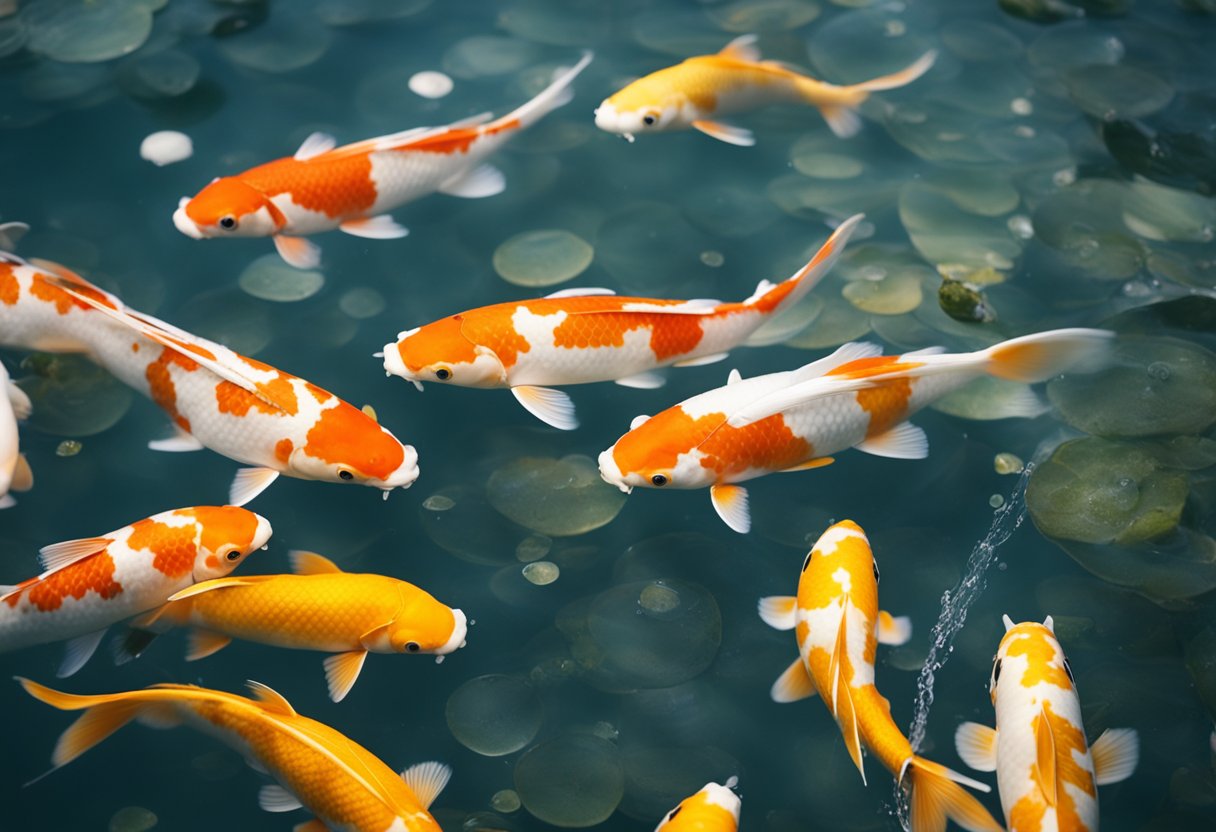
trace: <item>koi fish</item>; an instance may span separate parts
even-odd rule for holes
[[[877,643],[903,644],[911,637],[911,622],[878,610],[879,573],[864,531],[852,521],[844,520],[827,529],[805,558],[796,596],[772,596],[759,601],[759,617],[778,630],[794,630],[800,655],[775,682],[770,693],[775,702],[793,702],[818,694],[838,723],[850,757],[866,782],[862,751],[863,744],[909,793],[911,832],[942,832],[948,819],[973,832],[1001,832],[1001,827],[978,800],[960,788],[960,783],[988,793],[989,787],[915,754],[911,745],[892,719],[889,701],[878,692],[873,678]]]
[[[962,723],[955,735],[959,755],[973,770],[996,771],[1002,806],[1010,832],[1097,832],[1099,825],[1097,786],[1120,782],[1133,774],[1139,758],[1138,732],[1130,729],[1109,729],[1091,745],[1087,745],[1073,672],[1054,633],[1052,616],[1042,622],[1014,623],[1007,615],[1003,617],[1006,631],[996,654],[990,682],[990,693],[996,715],[996,729],[973,722]]]
[[[295,832],[324,832],[328,829],[350,832],[442,832],[427,809],[448,782],[452,769],[438,762],[419,763],[398,775],[376,756],[329,726],[298,714],[285,698],[267,686],[252,681],[247,683],[256,699],[190,685],[158,684],[141,690],[97,695],[74,695],[57,691],[20,677],[18,681],[32,697],[61,710],[86,711],[59,739],[52,757],[54,768],[61,768],[134,719],[163,729],[186,724],[213,736],[245,756],[252,766],[265,771],[281,785],[265,785],[259,792],[259,807],[269,812],[286,812],[305,807],[316,817],[294,827]]]
[[[0,509],[12,507],[16,502],[9,492],[13,490],[21,492],[30,490],[33,484],[33,476],[27,460],[19,450],[18,422],[28,418],[32,410],[32,405],[27,395],[11,381],[7,369],[0,362]]]
[[[174,626],[192,626],[186,661],[198,660],[219,651],[236,638],[287,648],[315,650],[335,653],[323,662],[331,700],[340,702],[354,686],[369,652],[396,654],[436,654],[439,660],[464,645],[467,628],[465,613],[452,609],[412,584],[382,575],[345,573],[330,560],[311,552],[291,552],[294,575],[231,576],[194,584],[169,598],[169,603],[136,621],[124,658],[133,658],[146,643],[146,631],[162,632]]]
[[[702,300],[679,301],[615,296],[609,289],[566,289],[541,299],[498,304],[470,310],[399,334],[396,342],[385,345],[383,353],[385,372],[411,381],[421,390],[423,381],[437,381],[468,387],[509,388],[523,407],[546,423],[566,431],[578,427],[573,403],[565,393],[546,386],[611,381],[628,387],[655,388],[665,382],[653,369],[666,366],[698,366],[723,360],[777,312],[790,307],[807,294],[833,266],[864,215],[857,214],[842,223],[807,264],[787,280],[775,285],[764,279],[749,299],[736,303]]]
[[[754,146],[755,138],[751,131],[722,120],[726,117],[775,104],[807,104],[817,107],[833,133],[842,138],[852,137],[862,128],[857,109],[874,91],[897,89],[916,80],[933,66],[937,54],[931,51],[901,71],[853,85],[837,86],[811,78],[780,62],[761,59],[754,34],[738,37],[716,54],[694,57],[636,80],[602,102],[595,112],[596,126],[608,132],[618,134],[632,142],[636,134],[663,132],[693,128],[717,140],[740,146]]]
[[[715,510],[731,529],[744,534],[751,528],[746,489],[735,484],[774,472],[806,470],[832,464],[833,454],[851,448],[882,457],[917,460],[929,454],[925,431],[905,421],[911,414],[983,374],[1021,382],[1041,382],[1075,365],[1093,365],[1106,354],[1113,332],[1090,329],[1062,329],[1015,338],[974,353],[945,354],[937,347],[897,356],[879,357],[880,348],[872,344],[846,344],[831,355],[796,370],[744,379],[732,370],[726,386],[700,394],[654,416],[637,416],[629,432],[598,457],[602,478],[627,493],[635,487],[709,488]],[[1038,398],[1029,393],[1010,404],[1007,416],[1034,416],[1043,411]]]
[[[0,252],[0,345],[43,350],[84,352],[106,370],[162,407],[175,425],[176,436],[148,443],[156,451],[192,451],[207,447],[231,459],[255,466],[238,471],[229,493],[229,503],[243,506],[268,487],[281,474],[303,479],[356,483],[389,491],[410,486],[418,477],[417,452],[377,423],[373,417],[318,386],[124,306],[120,300],[60,266],[40,261],[37,266]]]
[[[514,111],[494,121],[488,113],[442,127],[413,129],[337,147],[334,137],[319,132],[308,136],[292,158],[281,158],[230,177],[216,178],[192,198],[182,197],[172,220],[179,231],[193,239],[271,236],[282,259],[298,268],[314,268],[320,263],[320,249],[304,236],[337,229],[367,239],[396,239],[409,233],[387,213],[402,205],[435,192],[466,198],[490,197],[505,189],[503,173],[483,161],[512,137],[572,99],[571,82],[589,63],[593,55],[587,52],[574,67],[559,74],[545,90]]]
[[[39,557],[44,573],[16,585],[0,587],[0,651],[67,639],[65,657],[57,675],[70,676],[88,661],[110,625],[164,604],[172,595],[200,581],[226,576],[252,552],[265,546],[273,531],[267,519],[241,508],[198,506],[163,512],[100,536],[66,541],[41,548]]]
[[[710,782],[695,794],[685,799],[668,813],[658,825],[654,832],[736,832],[741,806],[740,798],[733,790],[737,785],[737,777],[730,777],[725,784]]]

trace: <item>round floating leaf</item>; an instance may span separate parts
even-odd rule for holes
[[[512,461],[494,471],[487,482],[486,496],[490,504],[505,517],[532,530],[552,537],[579,535],[600,527],[614,519],[624,505],[626,495],[616,488],[604,482],[594,460],[582,455],[571,455],[560,459],[537,457],[524,457]]]
[[[820,13],[819,5],[811,0],[738,0],[734,2],[707,8],[706,13],[715,23],[730,32],[745,33],[786,30],[798,28],[816,19]]]
[[[1173,89],[1166,81],[1146,71],[1121,64],[1111,65],[1100,64],[1078,67],[1065,73],[1064,82],[1072,98],[1086,113],[1109,121],[1119,118],[1136,118],[1145,116],[1164,108],[1173,98]]]
[[[55,355],[35,354],[23,361],[22,369],[32,373],[17,380],[18,385],[31,398],[33,410],[29,423],[35,429],[52,435],[78,437],[100,433],[116,424],[130,407],[133,399],[133,392],[107,372],[81,356],[72,354]]]
[[[614,812],[624,793],[624,774],[616,747],[611,743],[594,735],[572,734],[559,737],[535,747],[521,757],[514,771],[515,788],[525,809],[543,822],[565,828],[583,828],[603,822]]]
[[[570,280],[583,272],[592,262],[595,253],[592,246],[573,233],[560,229],[541,229],[522,233],[510,238],[497,248],[493,257],[494,268],[503,279],[515,285],[533,287],[551,286]]]
[[[526,746],[538,734],[543,718],[542,705],[533,687],[524,680],[514,676],[492,674],[474,678],[464,683],[451,694],[445,708],[446,721],[453,735],[460,743],[476,753],[486,756],[501,756],[515,752]]]
[[[319,292],[324,285],[324,276],[320,271],[300,270],[287,264],[276,253],[261,256],[247,266],[238,279],[239,287],[250,295],[259,299],[278,302],[294,302],[306,299]]]
[[[86,0],[45,0],[22,8],[21,17],[28,36],[27,47],[32,51],[61,62],[86,63],[105,61],[133,52],[147,40],[152,28],[152,12],[140,0],[109,0],[105,2],[90,2]]]

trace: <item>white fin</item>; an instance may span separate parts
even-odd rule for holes
[[[860,115],[852,108],[842,105],[820,106],[820,111],[831,131],[839,138],[850,138],[859,133],[863,125]]]
[[[770,696],[774,702],[787,703],[801,700],[817,694],[814,684],[801,657],[799,657],[779,676],[770,689]]]
[[[65,654],[56,674],[58,678],[64,678],[72,676],[84,666],[94,653],[104,637],[106,629],[104,628],[98,631],[80,636],[67,641],[65,645]]]
[[[916,80],[927,72],[934,65],[937,55],[936,50],[931,50],[923,55],[912,64],[903,69],[891,74],[853,85],[849,88],[871,92],[889,90],[902,87]]]
[[[368,650],[356,650],[343,653],[334,654],[326,658],[323,663],[330,699],[335,702],[341,702],[348,694],[358,679],[365,661]]]
[[[1108,729],[1091,745],[1090,749],[1094,765],[1096,785],[1106,785],[1122,781],[1131,775],[1137,766],[1139,754],[1139,743],[1137,731],[1131,729]]]
[[[230,636],[202,629],[193,629],[189,635],[185,660],[189,662],[200,660],[214,654],[230,644],[232,640]]]
[[[672,366],[680,368],[685,368],[709,365],[723,361],[729,357],[729,353],[724,352],[686,359],[675,362]]]
[[[464,172],[440,186],[439,192],[456,197],[472,199],[491,197],[503,192],[506,187],[505,177],[499,169],[489,164],[484,164]]]
[[[731,145],[747,147],[754,146],[755,140],[753,132],[747,129],[719,121],[699,119],[691,123],[694,128],[708,136]]]
[[[39,560],[44,570],[49,571],[57,570],[97,553],[106,548],[111,543],[109,539],[101,537],[94,537],[70,540],[44,546],[39,551]]]
[[[758,36],[754,34],[744,34],[734,39],[719,51],[718,56],[742,61],[755,62],[761,60],[761,53],[757,45]]]
[[[316,553],[300,550],[293,550],[288,553],[293,573],[299,575],[338,574],[343,572],[333,561]]]
[[[238,470],[229,491],[229,504],[233,506],[243,506],[255,498],[273,483],[279,477],[279,472],[266,468],[243,468]]]
[[[612,289],[592,287],[574,287],[560,290],[544,296],[545,299],[551,299],[590,296],[609,296],[617,294]]]
[[[840,366],[859,359],[880,356],[882,352],[882,346],[869,342],[849,342],[839,347],[831,354],[801,367],[793,371],[795,381],[800,382],[823,376],[830,371]]]
[[[320,132],[315,132],[308,135],[292,158],[298,161],[305,161],[325,153],[335,148],[337,144],[336,139],[331,135]]]
[[[770,596],[760,599],[758,606],[759,617],[769,626],[779,630],[789,630],[794,628],[796,624],[796,614],[797,600],[795,596]]]
[[[175,435],[168,438],[149,441],[148,446],[151,450],[165,452],[191,452],[201,450],[205,447],[200,440],[175,425]]]
[[[633,418],[630,424],[630,430],[633,430],[642,425],[651,418],[649,415],[643,414]]]
[[[26,456],[23,453],[18,455],[10,483],[10,487],[13,491],[24,492],[31,490],[34,484],[34,480],[33,473]]]
[[[997,729],[974,722],[965,722],[959,725],[955,735],[955,744],[958,755],[966,765],[975,770],[988,772],[997,770]]]
[[[917,358],[943,354],[947,352],[946,347],[936,346],[932,346],[905,353],[900,356],[901,360],[911,358]]]
[[[876,638],[879,644],[897,646],[907,643],[912,635],[912,624],[910,618],[906,616],[896,617],[885,611],[879,611],[876,627]]]
[[[391,216],[385,214],[372,217],[348,220],[340,223],[339,227],[341,231],[353,236],[369,239],[398,239],[407,236],[409,232],[407,228],[396,222]]]
[[[265,684],[251,680],[247,680],[246,684],[257,700],[263,704],[269,712],[289,716],[296,716],[296,713],[286,698]]]
[[[551,388],[532,386],[519,386],[511,388],[512,393],[523,407],[543,422],[562,430],[575,430],[579,424],[575,412],[574,404],[565,393]]]
[[[666,384],[666,378],[661,374],[654,372],[643,372],[615,380],[616,384],[625,387],[640,389],[656,389],[662,387]]]
[[[559,71],[548,87],[523,105],[495,122],[499,125],[505,125],[518,120],[520,128],[526,128],[540,119],[553,110],[562,106],[572,100],[573,94],[570,85],[592,60],[593,52],[585,51],[579,61],[571,69]]]
[[[279,813],[293,811],[302,807],[302,803],[293,795],[281,786],[275,785],[265,785],[258,792],[258,806],[266,812]]]
[[[748,494],[747,489],[737,485],[723,484],[717,484],[710,487],[711,501],[720,518],[733,530],[744,535],[750,530],[751,521],[748,505]]]
[[[272,237],[276,248],[283,260],[293,267],[300,269],[313,269],[320,265],[321,257],[321,250],[319,246],[302,237],[279,234]]]
[[[14,221],[0,224],[0,251],[13,251],[16,245],[19,241],[29,230],[30,226],[23,222]]]
[[[735,384],[742,380],[741,372],[737,368],[733,368],[728,374],[727,382],[727,386]]]
[[[450,779],[452,772],[451,768],[445,764],[433,761],[415,764],[401,773],[402,779],[418,799],[424,808],[429,808],[445,787]]]
[[[11,496],[13,495],[5,493],[7,494],[0,495],[0,510],[8,509],[17,505],[17,500]],[[3,594],[0,594],[0,600],[3,600]]]
[[[986,363],[985,369],[991,375],[1001,378],[1029,383],[1044,381],[1067,370],[1083,372],[1096,370],[1106,362],[1115,333],[1105,330],[1072,328],[1037,333],[1005,341],[973,355]]]
[[[32,412],[32,403],[28,396],[21,388],[11,381],[8,381],[6,387],[7,396],[11,405],[15,418],[20,421],[28,419]]]
[[[927,436],[922,429],[908,422],[904,422],[879,435],[867,438],[853,447],[859,450],[876,456],[899,459],[921,459],[928,456],[929,450]]]

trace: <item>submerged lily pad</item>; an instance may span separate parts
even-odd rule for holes
[[[142,0],[109,0],[105,2],[90,2],[86,0],[44,0],[22,8],[21,18],[28,36],[27,47],[32,51],[61,62],[86,63],[105,61],[131,53],[146,41],[152,30],[152,12]]]
[[[294,302],[306,299],[319,292],[324,285],[324,275],[318,271],[298,269],[287,264],[276,254],[268,254],[260,257],[247,266],[238,279],[238,283],[242,290],[259,299],[278,302]]]
[[[492,674],[477,677],[464,683],[451,694],[445,708],[446,721],[453,735],[462,745],[479,754],[492,757],[510,754],[523,748],[536,736],[543,720],[543,708],[535,690],[526,680],[513,676]]]
[[[565,828],[583,828],[603,822],[614,812],[624,793],[625,777],[616,746],[606,740],[590,734],[568,734],[534,747],[521,757],[514,771],[515,788],[525,809],[543,822]]]
[[[422,504],[418,514],[424,533],[439,547],[461,559],[474,563],[501,566],[518,563],[513,552],[521,531],[495,512],[479,489],[458,485],[443,488],[427,497]]]
[[[221,52],[232,62],[246,68],[271,73],[287,73],[315,63],[328,49],[332,40],[331,31],[310,15],[277,15],[255,31],[241,33],[239,37],[225,38],[219,46]]]
[[[1071,375],[1052,381],[1047,388],[1048,396],[1066,422],[1091,434],[1114,437],[1128,437],[1199,433],[1216,421],[1216,354],[1190,342],[1171,338],[1140,338],[1126,337],[1118,342],[1114,350],[1114,366],[1096,373]]]
[[[514,460],[494,471],[487,482],[486,496],[491,505],[505,517],[536,532],[554,537],[579,535],[600,527],[614,519],[624,505],[626,495],[601,479],[595,460],[581,455],[572,455],[560,459],[525,457]]]
[[[842,291],[843,296],[858,309],[875,314],[886,315],[900,315],[911,311],[921,304],[923,297],[919,278],[904,274],[894,274],[875,281],[863,280],[848,282]]]
[[[1030,418],[1045,412],[1049,409],[1046,403],[1041,401],[1026,384],[989,377],[981,377],[933,402],[930,406],[934,410],[963,418],[975,420],[994,420],[1015,417]]]
[[[493,264],[496,271],[504,280],[515,285],[533,287],[551,286],[572,279],[583,272],[593,262],[594,252],[592,246],[575,234],[561,229],[542,229],[522,233],[509,238],[494,253]]]
[[[737,0],[731,3],[710,7],[706,12],[713,21],[727,31],[741,33],[772,31],[795,29],[816,19],[820,13],[820,6],[811,0]]]
[[[23,361],[22,369],[32,374],[17,380],[18,385],[31,399],[34,408],[29,423],[35,429],[52,435],[76,437],[93,435],[108,429],[118,422],[131,406],[133,392],[107,372],[81,356],[72,354],[55,355],[35,354]]]
[[[1027,506],[1039,530],[1050,537],[1087,543],[1112,543],[1128,545],[1161,537],[1176,529],[1188,492],[1187,476],[1182,472],[1165,467],[1153,454],[1135,444],[1089,437],[1064,443],[1032,475],[1026,492]]]
[[[1064,82],[1074,101],[1088,114],[1107,120],[1143,117],[1163,108],[1173,99],[1173,88],[1164,80],[1144,70],[1120,64],[1098,64],[1078,67],[1065,73]]]
[[[708,782],[724,783],[731,776],[738,772],[739,762],[722,750],[712,747],[677,748],[673,747],[644,747],[627,750],[622,754],[626,777],[625,796],[621,804],[621,811],[638,819],[653,822],[686,797],[696,792]]]

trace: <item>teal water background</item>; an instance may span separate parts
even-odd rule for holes
[[[0,19],[0,218],[32,225],[17,253],[62,262],[148,312],[377,409],[381,421],[420,452],[420,481],[383,502],[375,491],[283,478],[249,507],[272,521],[276,536],[241,572],[286,572],[289,549],[313,549],[352,569],[409,579],[475,620],[466,646],[438,666],[428,657],[371,656],[352,695],[336,706],[326,699],[320,655],[236,643],[216,656],[188,665],[181,632],[161,638],[138,662],[115,668],[103,650],[76,677],[56,683],[57,644],[0,655],[0,677],[19,674],[75,692],[106,692],[177,680],[238,692],[246,678],[261,680],[398,768],[432,758],[451,764],[455,776],[434,807],[446,829],[545,829],[527,810],[486,815],[500,789],[544,804],[546,787],[515,766],[531,747],[564,737],[581,736],[589,786],[560,810],[575,821],[620,804],[601,828],[639,830],[708,780],[739,774],[746,831],[895,829],[890,779],[872,759],[864,787],[821,703],[772,704],[768,687],[796,653],[792,635],[769,630],[754,614],[758,597],[793,593],[805,550],[830,521],[851,517],[868,531],[882,572],[881,605],[914,621],[911,644],[878,652],[877,683],[906,729],[940,602],[1018,479],[994,473],[993,456],[1008,451],[1026,460],[1079,432],[1050,414],[1031,420],[986,420],[1002,390],[989,388],[915,417],[931,440],[928,460],[899,462],[846,451],[831,468],[753,482],[754,532],[739,537],[717,520],[705,492],[635,491],[610,523],[574,536],[536,537],[558,519],[583,527],[613,516],[616,491],[574,478],[580,495],[566,503],[530,460],[598,455],[632,420],[723,382],[731,366],[747,376],[797,367],[847,340],[877,339],[891,352],[941,344],[960,351],[1047,327],[1105,325],[1212,346],[1215,19],[1196,1],[1056,3],[1066,20],[1027,22],[984,0],[894,3],[764,2],[335,2],[222,4],[169,0],[140,51],[106,63],[60,63],[13,46],[23,24]],[[1216,823],[1212,736],[1216,659],[1210,475],[1196,462],[1183,520],[1196,536],[1179,549],[1137,549],[1102,581],[1026,521],[1002,548],[937,683],[922,753],[961,771],[951,738],[962,720],[993,720],[986,687],[1004,613],[1023,621],[1051,614],[1076,674],[1090,740],[1107,727],[1137,728],[1143,747],[1136,775],[1099,793],[1105,830],[1212,829]],[[491,264],[496,248],[521,231],[564,228],[595,246],[595,261],[569,283],[655,297],[747,297],[760,279],[780,280],[808,258],[837,220],[860,210],[868,219],[849,256],[796,312],[792,343],[736,351],[726,364],[670,371],[664,389],[639,391],[602,383],[569,389],[584,424],[571,434],[540,426],[506,392],[439,388],[386,379],[372,354],[401,331],[465,308],[549,292],[505,283]],[[411,235],[388,243],[322,234],[324,288],[302,301],[281,304],[248,296],[236,281],[269,241],[191,241],[172,227],[173,208],[213,178],[291,153],[314,129],[344,141],[518,106],[586,48],[596,53],[571,102],[497,156],[509,188],[484,201],[433,196],[393,212]],[[163,412],[68,363],[22,437],[37,486],[0,517],[0,583],[33,576],[39,545],[100,533],[172,507],[222,502],[237,465],[215,453],[155,454],[145,443],[168,432]],[[305,816],[261,813],[255,793],[267,780],[207,736],[132,726],[34,786],[69,718],[0,683],[5,738],[0,759],[0,829],[103,830],[123,806],[151,809],[163,830],[287,829]],[[626,81],[756,30],[765,53],[842,84],[892,72],[933,47],[942,55],[926,78],[867,103],[862,134],[840,141],[812,108],[776,108],[739,119],[758,135],[756,148],[731,147],[694,132],[622,140],[593,128],[592,109]],[[508,674],[522,684],[469,694],[473,705],[499,711],[487,724],[456,727],[506,755],[480,755],[456,740],[444,712],[454,691],[484,674]],[[963,324],[938,308],[938,268],[981,284],[996,320]],[[195,141],[192,159],[159,169],[138,157],[141,138],[158,129],[182,129]],[[455,92],[434,102],[411,93],[406,80],[426,68],[451,73]],[[680,597],[675,611],[644,615],[638,597],[656,581]],[[556,582],[535,587],[520,574],[530,551],[561,567]],[[489,481],[496,499],[524,504],[522,525],[506,519],[484,497]],[[35,373],[18,352],[3,353],[16,379]],[[1172,570],[1170,591],[1145,591],[1154,570]],[[157,95],[131,79],[144,71],[174,93]],[[1212,386],[1212,373],[1185,377],[1192,393]],[[80,439],[79,455],[57,456],[63,438]],[[1110,550],[1081,552],[1093,568]]]

